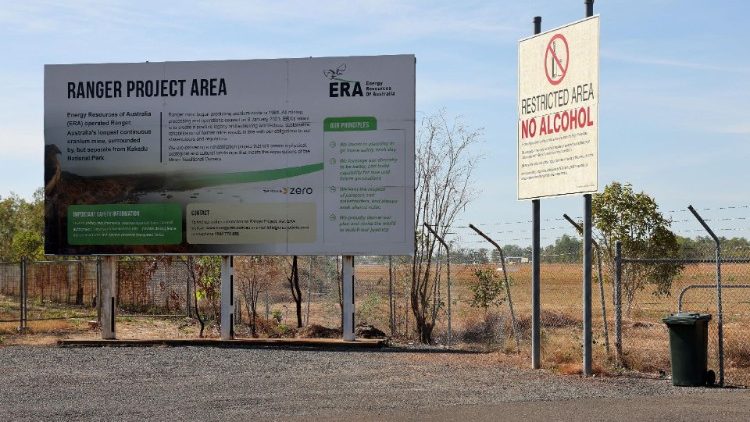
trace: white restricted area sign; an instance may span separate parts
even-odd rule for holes
[[[140,254],[366,255],[413,254],[414,206],[415,57],[411,55],[148,63],[45,65],[45,253],[50,254]]]
[[[517,191],[519,200],[582,193],[590,193],[598,191],[598,112],[599,90],[599,17],[595,16],[519,41],[517,167]]]

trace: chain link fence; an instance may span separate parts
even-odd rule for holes
[[[452,264],[451,269],[451,339],[448,335],[447,265],[442,258],[434,262],[440,280],[433,293],[436,316],[433,338],[437,344],[471,348],[491,346],[512,353],[530,354],[531,338],[531,263],[515,259],[507,259],[505,275],[498,264]],[[662,317],[677,311],[680,297],[683,311],[710,313],[709,367],[716,370],[718,363],[718,347],[715,280],[715,263],[676,261],[683,267],[664,295],[654,295],[652,286],[646,284],[634,294],[630,303],[623,294],[622,310],[622,363],[626,367],[646,372],[669,374],[670,369],[669,336]],[[22,279],[25,271],[27,295],[27,321],[55,318],[96,318],[97,268],[95,259],[27,263],[25,270],[20,263],[0,263],[0,322],[18,324],[22,318]],[[579,371],[582,360],[582,269],[579,263],[544,263],[541,267],[542,366],[572,372]],[[128,257],[118,261],[118,315],[173,316],[194,316],[194,291],[188,261],[182,258]],[[371,325],[402,341],[414,341],[416,328],[411,307],[411,262],[408,257],[380,257],[357,258],[355,270],[356,323]],[[750,262],[725,260],[722,264],[724,331],[725,383],[750,386]],[[299,257],[299,269],[303,326],[316,325],[337,329],[341,323],[340,259],[334,257]],[[596,268],[592,285],[594,371],[603,370],[615,364],[615,308],[613,284],[609,278],[599,287]],[[281,257],[278,271],[265,285],[258,298],[257,313],[263,320],[276,320],[287,327],[296,327],[296,311],[288,280],[291,261]],[[510,312],[509,299],[504,290],[499,304],[485,310],[473,304],[474,295],[470,287],[476,280],[476,269],[491,269],[503,280],[507,274],[514,313]],[[243,294],[235,266],[236,320],[238,324],[249,324],[250,307]],[[623,258],[623,271],[640,263]],[[521,345],[514,340],[517,332]]]
[[[18,323],[18,328],[22,331],[28,328],[28,322],[62,319],[82,318],[97,319],[97,261],[93,259],[72,260],[0,263],[0,322],[4,324]],[[118,292],[117,305],[121,313],[133,315],[189,315],[188,299],[191,295],[187,266],[184,260],[176,259],[129,257],[118,260]]]
[[[3,299],[0,309],[0,324],[7,325],[12,323],[21,322],[23,318],[22,311],[23,307],[21,294],[23,287],[21,282],[23,270],[21,263],[0,263],[0,295]]]
[[[509,260],[506,268],[515,314],[511,315],[508,297],[503,291],[500,305],[490,307],[487,311],[472,305],[473,297],[470,285],[476,282],[475,270],[488,267],[504,278],[499,264],[454,264],[450,276],[452,282],[451,319],[451,344],[458,347],[475,344],[505,347],[509,351],[517,351],[516,332],[521,340],[521,349],[528,348],[531,328],[530,280],[531,264]],[[183,258],[128,257],[118,260],[118,315],[193,316],[194,295],[188,262]],[[411,260],[407,257],[393,257],[390,265],[387,256],[357,259],[355,270],[356,323],[374,325],[391,336],[411,341],[416,329],[411,307]],[[97,284],[96,259],[34,262],[26,265],[27,307],[32,310],[27,319],[32,321],[49,318],[51,314],[64,317],[96,317]],[[580,303],[581,267],[573,264],[544,264],[542,268],[542,322],[546,337],[545,347],[557,357],[555,362],[579,362],[580,348],[575,343],[580,336],[581,318]],[[336,257],[299,257],[299,273],[303,300],[302,309],[303,324],[339,328],[341,323],[340,259]],[[288,281],[290,262],[280,263],[280,271],[264,284],[256,309],[258,316],[267,320],[274,319],[290,327],[296,327],[295,306]],[[0,293],[5,297],[0,318],[6,322],[21,321],[22,268],[20,263],[0,264]],[[448,271],[444,259],[434,262],[439,279],[432,294],[436,316],[433,338],[437,344],[448,345]],[[251,307],[243,294],[243,283],[235,278],[237,323],[249,323]],[[50,312],[54,305],[79,312]]]
[[[19,329],[24,330],[28,321],[33,321],[63,319],[90,314],[95,305],[96,291],[96,262],[72,260],[73,261],[50,261],[7,263],[0,263],[0,294],[3,300],[0,304],[0,319],[3,323],[20,322]],[[52,307],[56,308],[53,312]]]
[[[438,260],[433,263],[439,276],[439,282],[432,293],[432,301],[437,310],[433,338],[436,344],[446,345],[450,342],[453,347],[498,347],[510,353],[529,353],[531,338],[531,263],[508,259],[505,269],[510,288],[510,299],[504,289],[500,295],[500,303],[489,307],[486,311],[475,304],[471,285],[477,282],[476,270],[484,269],[493,270],[502,281],[506,278],[499,264],[452,264],[451,269],[451,303],[448,307],[448,275],[446,262]],[[579,368],[582,360],[582,269],[580,264],[560,263],[547,263],[541,266],[542,280],[541,296],[543,353],[547,367],[562,367]],[[408,258],[393,257],[392,270],[386,258],[375,262],[357,262],[355,269],[356,322],[374,325],[388,334],[406,341],[414,341],[416,328],[411,307],[411,262]],[[305,306],[311,309],[305,322],[332,327],[340,327],[339,286],[336,276],[320,277],[314,270],[310,300]],[[614,361],[613,328],[612,283],[602,285],[609,330],[605,330],[600,287],[596,281],[592,287],[594,302],[593,320],[595,361],[604,366]],[[293,303],[287,287],[270,294],[270,310],[284,309],[284,321],[293,316]],[[304,293],[308,276],[305,270],[307,258],[300,258],[302,288]],[[336,265],[336,258],[317,257],[315,262],[327,261],[333,269]],[[448,337],[448,312],[451,313],[451,338]],[[516,343],[516,333],[520,340],[520,345]]]
[[[118,291],[117,304],[119,311],[131,314],[174,316],[190,316],[190,301],[193,288],[191,284],[190,269],[186,259],[178,257],[158,257],[148,258],[135,257],[119,260],[117,268]]]
[[[709,260],[702,262],[694,260],[660,260],[654,263],[622,258],[623,273],[636,266],[649,265],[677,264],[683,268],[672,282],[666,294],[656,295],[647,284],[635,294],[631,303],[623,301],[622,336],[623,364],[628,367],[648,372],[670,373],[670,361],[669,336],[667,327],[661,319],[673,312],[695,312],[711,314],[713,318],[709,321],[708,366],[718,374],[720,370],[719,330],[717,312],[716,263]],[[726,385],[750,385],[750,296],[750,261],[745,259],[722,258],[721,268],[722,292],[724,381]]]

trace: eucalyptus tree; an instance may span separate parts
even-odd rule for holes
[[[610,276],[614,273],[615,242],[621,241],[623,255],[630,258],[680,258],[680,245],[677,237],[670,229],[671,221],[661,213],[655,199],[643,192],[635,193],[631,185],[612,181],[601,193],[594,194],[592,198],[592,212],[593,224],[598,231],[597,240],[603,249]],[[648,286],[654,287],[653,293],[657,295],[670,295],[672,282],[682,269],[682,265],[676,262],[670,263],[648,264],[632,263],[623,267],[622,284],[629,313],[635,300],[636,294]]]

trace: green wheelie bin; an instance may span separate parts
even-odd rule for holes
[[[663,322],[668,326],[670,337],[670,345],[672,376],[673,386],[701,386],[712,385],[715,380],[714,371],[707,371],[708,322],[712,319],[710,314],[690,313],[676,313],[663,318]]]

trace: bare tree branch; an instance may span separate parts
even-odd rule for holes
[[[440,289],[436,284],[439,280],[439,276],[433,268],[432,261],[438,245],[435,238],[428,235],[422,223],[434,225],[437,232],[442,236],[446,234],[460,212],[478,193],[473,189],[472,178],[478,156],[471,155],[470,150],[481,139],[482,131],[468,128],[459,117],[449,120],[445,111],[442,110],[433,115],[426,116],[422,121],[417,136],[415,198],[417,210],[415,214],[415,245],[412,266],[411,306],[421,343],[430,343],[432,339],[432,331],[442,307],[438,296]]]

